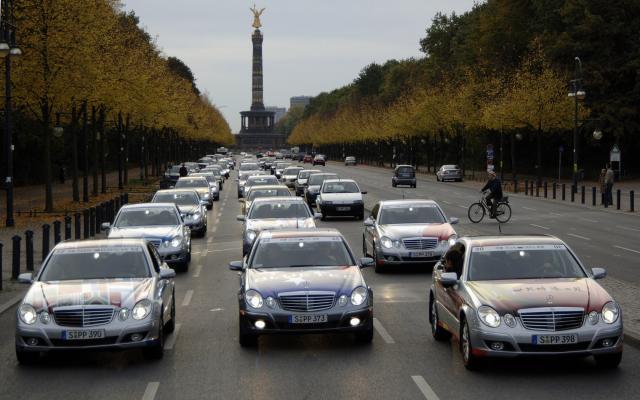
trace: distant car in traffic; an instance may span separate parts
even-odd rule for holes
[[[356,158],[353,156],[347,156],[344,162],[345,166],[351,165],[355,166],[356,164]]]
[[[287,187],[282,185],[268,185],[266,186],[254,186],[248,189],[244,198],[243,198],[238,201],[241,203],[241,210],[242,214],[246,214],[246,212],[250,207],[253,201],[258,198],[267,197],[290,197],[291,193]]]
[[[295,183],[298,177],[298,174],[303,168],[299,166],[288,166],[282,171],[281,180],[283,184],[290,188],[295,188]]]
[[[316,174],[311,174],[307,181],[307,186],[304,195],[305,200],[309,206],[315,205],[315,202],[318,195],[323,182],[327,179],[336,179],[338,178],[337,174],[333,173],[320,173]]]
[[[191,177],[204,177],[207,181],[209,185],[211,195],[213,201],[219,201],[221,182],[219,179],[219,176],[214,175],[214,172],[200,172],[189,175]]]
[[[364,206],[363,195],[368,192],[362,191],[354,180],[346,179],[325,179],[322,185],[316,200],[316,204],[320,213],[322,214],[322,219],[331,216],[352,216],[358,219],[364,219]]]
[[[180,177],[180,171],[181,165],[174,165],[166,170],[163,178],[160,183],[160,189],[166,189],[173,188],[176,183]]]
[[[242,188],[242,197],[244,197],[248,190],[255,186],[268,186],[279,185],[280,183],[277,178],[271,175],[254,175],[247,177],[246,181]]]
[[[436,177],[438,182],[444,182],[448,180],[461,182],[463,179],[462,171],[458,165],[442,165],[436,173]]]
[[[239,342],[241,346],[256,346],[260,335],[282,333],[317,333],[326,332],[355,334],[356,341],[368,343],[373,340],[373,294],[363,277],[360,269],[370,265],[371,259],[356,259],[345,238],[337,230],[286,230],[262,232],[245,263],[240,261],[230,263],[230,269],[241,272],[241,283],[238,295],[240,316],[239,323]]]
[[[15,344],[16,357],[21,364],[32,364],[38,362],[41,354],[51,351],[114,350],[141,348],[147,358],[158,359],[163,356],[165,334],[175,330],[175,272],[163,263],[153,244],[139,239],[106,239],[71,242],[62,242],[54,247],[35,276],[31,273],[20,274],[19,282],[32,284],[16,311]]]
[[[316,155],[313,159],[313,166],[320,165],[325,166],[326,164],[325,156],[323,155]]]
[[[460,238],[434,270],[429,296],[431,332],[435,340],[446,341],[452,336],[459,338],[459,346],[464,364],[469,369],[480,368],[483,360],[490,357],[540,356],[552,357],[593,355],[599,367],[616,368],[621,361],[623,348],[623,332],[622,313],[618,304],[596,280],[605,277],[606,271],[601,268],[587,269],[564,242],[554,236],[525,236],[469,237]]]
[[[410,165],[398,165],[394,170],[392,180],[392,186],[396,187],[400,185],[406,185],[415,188],[417,184],[416,177],[415,168]]]
[[[198,193],[200,197],[206,204],[207,209],[212,209],[215,195],[212,188],[210,187],[209,182],[205,177],[199,176],[188,176],[186,177],[182,177],[176,182],[175,189],[190,189],[194,190]]]
[[[434,200],[391,200],[381,201],[374,205],[371,211],[371,215],[365,220],[363,238],[363,254],[372,256],[376,264],[375,268],[376,272],[382,272],[396,266],[404,264],[417,264],[434,265],[455,241],[457,234],[452,225],[459,223],[457,218],[447,218],[444,212]]]
[[[272,165],[271,170],[272,168],[272,174],[276,176],[277,179],[280,179],[282,175],[283,170],[291,165],[290,164],[289,162],[276,162]]]
[[[172,189],[156,191],[152,199],[151,203],[173,203],[177,206],[186,225],[191,229],[192,233],[198,234],[204,236],[207,230],[207,219],[206,202],[200,198],[197,192],[191,189]]]
[[[294,184],[295,194],[298,196],[303,196],[307,185],[307,181],[310,175],[316,173],[322,173],[322,170],[309,170],[303,169],[298,172],[297,178]]]
[[[305,154],[303,158],[303,163],[313,163],[313,156],[309,154]]]

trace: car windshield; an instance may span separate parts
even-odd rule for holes
[[[308,184],[311,186],[317,185],[321,185],[326,179],[333,179],[337,178],[337,175],[312,175],[309,177]]]
[[[273,202],[269,201],[270,202],[253,203],[248,219],[282,219],[305,218],[310,218],[310,213],[306,204],[302,202],[294,201]]]
[[[287,163],[277,163],[276,166],[277,169],[283,169],[290,165]]]
[[[496,246],[476,247],[472,248],[468,276],[468,280],[475,281],[499,280],[532,279],[577,278],[582,278],[586,276],[584,272],[576,260],[564,245],[507,245],[505,246]]]
[[[119,228],[141,226],[157,226],[178,225],[178,220],[175,211],[165,208],[152,207],[148,208],[125,209],[120,212],[114,224],[114,226]]]
[[[55,250],[44,267],[40,280],[47,281],[85,280],[94,279],[137,278],[145,278],[150,276],[143,248],[136,246],[105,246],[103,247],[72,248]]]
[[[413,175],[414,171],[412,167],[399,167],[397,171],[398,174],[409,174]]]
[[[283,171],[283,175],[296,175],[297,177],[298,172],[303,168],[295,167],[291,167],[293,168],[287,168]]]
[[[244,163],[240,165],[240,171],[246,171],[259,170],[259,167],[257,163]]]
[[[157,193],[153,198],[152,202],[157,203],[173,203],[179,206],[181,205],[184,206],[198,205],[199,201],[198,196],[194,193],[190,193]]]
[[[353,182],[329,182],[323,185],[323,193],[359,193],[360,191],[357,185]]]
[[[280,189],[257,189],[249,191],[248,200],[252,202],[255,198],[268,197],[283,197],[281,196],[287,197],[292,196],[288,189],[284,188]]]
[[[208,187],[208,183],[207,183],[206,179],[179,179],[175,185],[176,188],[197,188]]]
[[[251,186],[270,185],[279,184],[279,182],[275,176],[266,176],[262,177],[252,177],[247,180],[246,184],[247,186]]]
[[[354,265],[355,263],[346,246],[340,237],[315,237],[313,238],[261,239],[256,247],[251,263],[251,268],[282,268],[301,267],[324,266],[343,266]]]
[[[301,170],[298,175],[298,179],[308,179],[311,174],[314,173],[318,173],[318,171],[311,171]]]
[[[391,205],[383,206],[380,213],[378,224],[382,225],[393,224],[440,224],[445,222],[444,216],[435,204],[415,205],[417,204],[400,204],[398,205]]]
[[[179,173],[179,172],[181,168],[181,166],[179,165],[175,165],[171,167],[169,171],[171,173]]]
[[[460,168],[456,165],[445,165],[444,164],[443,169],[447,170],[452,169],[458,169]]]

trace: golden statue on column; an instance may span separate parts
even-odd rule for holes
[[[253,12],[254,16],[254,20],[252,26],[257,29],[258,29],[262,26],[261,24],[260,17],[264,11],[266,9],[264,8],[260,9],[262,10],[258,10],[254,4],[253,8],[249,9]]]

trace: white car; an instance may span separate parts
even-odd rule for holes
[[[322,214],[322,219],[328,216],[353,216],[360,220],[364,219],[364,208],[363,195],[368,192],[362,191],[354,180],[344,179],[326,179],[323,183],[316,199],[316,204],[320,213]]]
[[[297,180],[298,174],[304,168],[297,166],[291,166],[286,168],[282,171],[282,175],[281,180],[283,184],[290,188],[294,188],[296,180]]]

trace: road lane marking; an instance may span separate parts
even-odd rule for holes
[[[569,233],[568,234],[568,235],[573,237],[588,241],[592,240],[590,238],[575,234]]]
[[[530,211],[537,211],[537,209],[523,206],[522,208]]]
[[[154,400],[159,387],[160,382],[149,382],[147,386],[143,395],[142,400]]]
[[[411,377],[422,393],[427,400],[438,400],[440,399],[423,377],[419,375],[416,375]]]
[[[373,318],[374,328],[387,344],[394,344],[395,342],[393,338],[391,337],[387,331],[382,325],[377,318]]]
[[[613,247],[624,250],[631,252],[637,253],[640,254],[640,251],[631,249],[625,247],[614,245]]]
[[[228,248],[212,250],[208,250],[207,253],[219,252],[234,251],[238,250],[242,250],[242,248],[241,247],[237,247],[235,248]]]
[[[565,215],[557,213],[551,212],[549,213],[552,215],[562,217]]]
[[[172,350],[175,345],[181,326],[181,325],[182,324],[176,323],[174,332],[168,336],[166,340],[165,341],[164,349],[167,350]]]
[[[194,290],[188,290],[185,294],[182,304],[183,307],[189,306],[190,303],[193,295],[194,294]]]
[[[468,206],[460,205],[456,205],[459,207],[464,209],[468,209]]]
[[[217,307],[219,308],[215,308],[208,310],[211,312],[215,312],[224,311],[224,308],[223,308]]]
[[[640,229],[633,228],[627,227],[616,225],[616,228],[638,232],[640,232]]]
[[[221,211],[219,214],[218,212],[218,217],[221,217],[222,215]]]
[[[582,220],[588,222],[594,223],[598,223],[598,221],[591,219],[583,218],[579,218]]]
[[[202,268],[201,264],[200,266],[199,264],[196,268],[196,269],[193,275],[193,278],[198,278],[200,275]]]
[[[441,201],[446,204],[450,204],[449,205],[453,203],[450,202],[445,200]]]
[[[534,224],[530,224],[531,226],[542,229],[547,230],[548,230],[551,228],[543,226]]]

